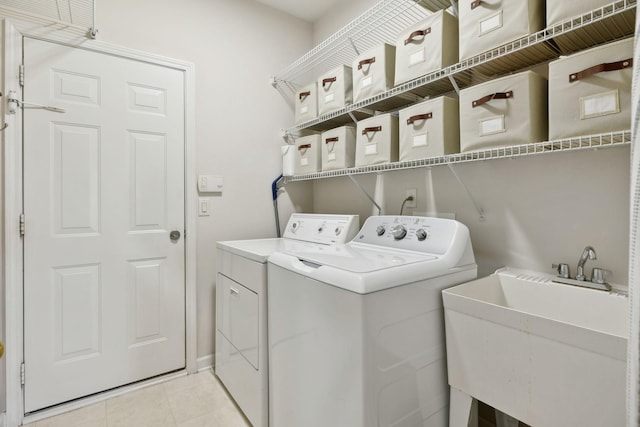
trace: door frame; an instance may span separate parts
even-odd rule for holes
[[[196,287],[196,217],[197,197],[196,188],[195,68],[192,63],[136,50],[88,38],[86,29],[59,22],[27,16],[14,16],[15,11],[0,8],[0,16],[3,20],[2,28],[6,45],[2,95],[11,90],[22,93],[19,83],[19,66],[22,62],[22,38],[27,37],[135,60],[175,69],[184,73],[184,107],[185,174],[184,178],[185,192],[185,283],[186,373],[197,372]],[[0,108],[8,126],[2,133],[4,162],[2,166],[3,172],[4,236],[5,244],[2,259],[4,266],[5,303],[6,335],[6,394],[6,422],[8,426],[19,426],[24,418],[24,402],[21,381],[21,364],[24,359],[23,348],[24,331],[23,318],[23,241],[20,235],[19,222],[23,207],[22,158],[22,126],[23,118],[21,110],[11,116],[6,114],[6,97],[2,96]]]

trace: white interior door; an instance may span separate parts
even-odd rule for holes
[[[184,236],[171,240],[170,231],[184,232],[184,76],[182,71],[111,55],[24,38],[24,101],[63,108],[65,113],[24,106],[24,208],[26,227],[24,246],[24,301],[25,413],[185,367],[185,264]]]

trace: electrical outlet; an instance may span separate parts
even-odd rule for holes
[[[406,208],[416,208],[417,206],[417,189],[407,189],[405,194],[405,198],[409,197],[410,196],[414,198],[411,200],[406,201],[405,205],[403,206]]]

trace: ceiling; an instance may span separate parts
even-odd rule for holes
[[[313,23],[333,6],[342,0],[256,0],[256,1],[287,13],[294,16]]]

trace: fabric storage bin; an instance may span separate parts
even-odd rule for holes
[[[321,167],[323,171],[341,169],[353,167],[355,163],[356,129],[352,126],[345,126],[329,130],[321,134]]]
[[[398,117],[388,113],[361,120],[357,123],[356,138],[356,155],[355,166],[362,166],[393,162],[398,161]]]
[[[460,0],[458,4],[459,12],[459,52],[461,61],[519,38],[528,35],[544,28],[544,0]]]
[[[396,46],[395,79],[395,86],[426,74],[446,67],[458,62],[458,19],[443,9],[405,31],[397,39]]]
[[[584,51],[549,63],[549,138],[553,139],[631,129],[631,91],[633,56],[633,37]]]
[[[296,139],[296,150],[295,175],[319,172],[321,167],[320,135],[317,134],[308,136],[302,137]]]
[[[353,101],[356,102],[384,92],[394,87],[395,47],[385,43],[367,51],[357,57],[353,62]]]
[[[317,81],[318,93],[318,111],[319,115],[327,113],[343,108],[347,105],[352,103],[352,68],[344,65],[335,68],[320,76]]]
[[[612,2],[612,0],[582,0],[578,1],[556,0],[546,0],[546,17],[547,27],[554,25],[569,18],[589,12],[595,9],[600,8]]]
[[[459,152],[460,148],[459,131],[459,109],[458,100],[447,97],[441,97],[419,103],[399,111],[399,161],[412,160],[445,155]]]
[[[460,90],[460,147],[462,152],[499,146],[523,144],[547,140],[547,82],[545,78],[531,71],[526,71]]]
[[[294,100],[295,110],[295,124],[299,124],[314,119],[318,116],[317,93],[317,86],[315,81],[297,90]]]

